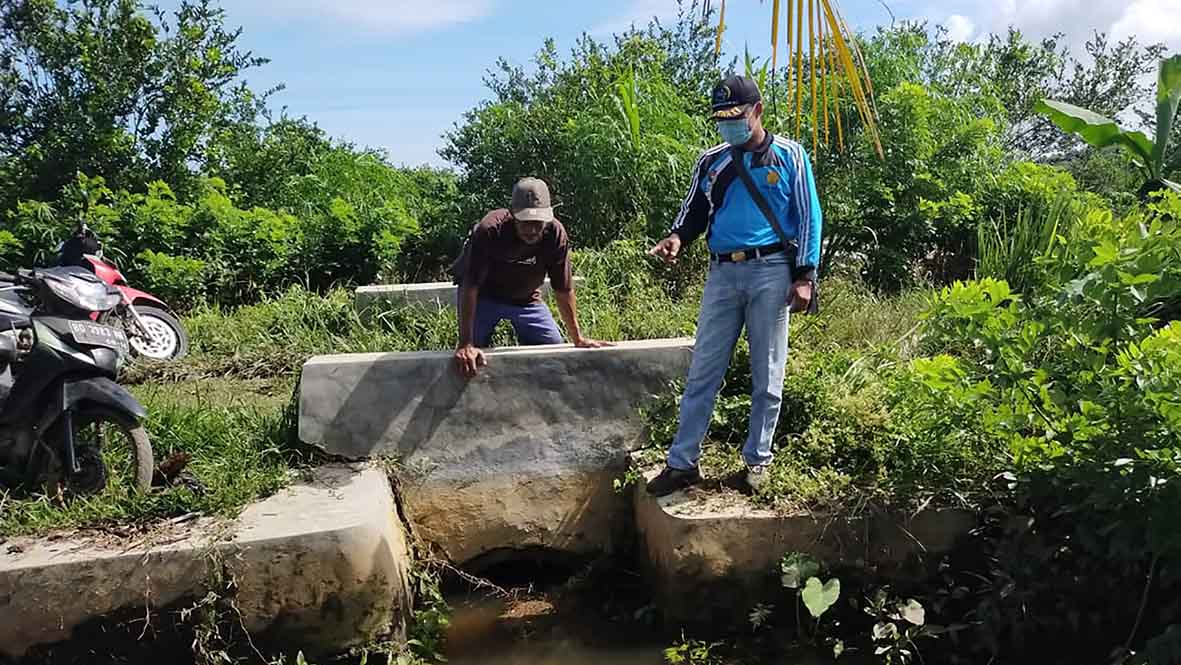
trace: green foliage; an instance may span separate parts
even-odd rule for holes
[[[721,665],[724,661],[720,653],[722,646],[722,642],[709,642],[693,639],[686,639],[682,636],[681,640],[664,650],[664,660],[670,665]]]
[[[170,17],[135,0],[87,0],[61,5],[45,0],[17,0],[0,11],[0,80],[12,83],[0,103],[11,122],[0,123],[0,256],[5,268],[48,263],[54,248],[78,221],[86,221],[101,234],[109,254],[122,262],[128,277],[158,290],[182,307],[207,299],[223,304],[249,302],[298,282],[319,290],[341,283],[367,283],[395,278],[397,257],[405,239],[429,224],[444,232],[457,207],[453,176],[428,169],[404,170],[391,167],[385,155],[331,140],[306,119],[269,120],[263,95],[250,91],[242,81],[243,72],[266,61],[238,50],[239,31],[225,27],[225,13],[208,0],[184,0]]]
[[[1049,208],[1036,208],[1030,207],[1019,210],[1011,224],[1004,219],[984,223],[978,229],[979,261],[977,271],[978,277],[1004,280],[1019,292],[1027,292],[1041,285],[1041,272],[1043,263],[1048,258],[1056,243],[1060,229],[1072,224],[1070,200],[1063,198],[1050,204]]]
[[[0,256],[10,259],[4,269],[52,263],[56,245],[68,235],[78,221],[85,221],[103,238],[105,256],[120,264],[130,282],[181,308],[207,300],[230,305],[251,302],[300,282],[322,290],[340,282],[372,282],[391,272],[403,238],[417,230],[417,220],[409,214],[404,193],[415,189],[403,175],[369,155],[361,155],[336,147],[321,167],[339,176],[341,181],[325,183],[318,175],[309,176],[291,195],[301,206],[276,210],[261,207],[243,208],[233,202],[223,181],[213,177],[193,186],[195,197],[191,204],[182,204],[164,182],[152,183],[145,195],[110,190],[103,179],[78,175],[54,204],[24,200],[6,220],[16,232]]]
[[[923,605],[913,598],[903,600],[891,596],[886,588],[882,588],[877,591],[864,608],[865,613],[876,620],[871,632],[875,655],[888,665],[903,664],[922,660],[915,640],[925,637],[932,637],[942,632],[941,628],[926,625],[926,613]]]
[[[243,72],[267,62],[237,48],[239,32],[224,27],[224,11],[208,0],[184,0],[171,15],[148,11],[138,0],[85,0],[64,4],[46,0],[13,0],[0,10],[0,80],[4,80],[4,121],[0,123],[0,210],[12,209],[19,200],[51,200],[79,171],[105,178],[117,189],[139,190],[159,179],[183,192],[200,180],[192,167],[204,160],[211,135],[217,128],[251,119],[266,98],[254,95],[241,83]]]
[[[679,54],[710,39],[698,15],[685,7],[682,22],[676,29],[654,25],[648,32],[633,31],[617,37],[612,48],[584,35],[566,62],[561,61],[552,40],[535,56],[533,74],[503,62],[488,82],[496,98],[468,112],[460,126],[448,134],[441,154],[462,168],[461,188],[469,197],[464,206],[464,219],[474,220],[488,210],[505,206],[513,181],[533,174],[546,180],[561,207],[559,215],[577,244],[596,248],[618,239],[663,235],[680,205],[696,159],[707,138],[707,124],[698,111],[706,99],[687,96],[686,86],[696,92],[712,83],[720,74],[704,61],[695,64],[684,81],[686,62]]]
[[[1121,218],[1101,209],[1090,210],[1057,236],[1050,252],[1040,258],[1045,278],[1018,297],[1004,282],[988,279],[946,288],[934,302],[924,329],[924,349],[949,353],[912,363],[917,386],[911,420],[939,423],[941,437],[997,440],[1008,449],[1011,471],[998,476],[1029,521],[998,531],[978,547],[990,560],[987,586],[971,581],[965,589],[975,589],[975,614],[987,617],[984,633],[994,656],[1017,648],[1032,636],[1058,635],[1055,644],[1071,641],[1108,651],[1117,637],[1084,634],[1082,619],[1096,623],[1118,619],[1134,641],[1143,610],[1137,611],[1156,585],[1170,589],[1175,578],[1154,571],[1174,565],[1180,549],[1175,519],[1180,505],[1181,451],[1178,447],[1178,324],[1165,325],[1153,315],[1181,295],[1181,263],[1175,250],[1181,243],[1176,221],[1181,199],[1171,193]],[[1104,589],[1085,591],[1105,599],[1098,604],[1081,601],[1069,580],[1087,579]],[[1170,603],[1160,603],[1145,624],[1177,620]]]
[[[145,249],[136,258],[136,265],[141,267],[144,281],[140,288],[157,296],[173,307],[186,310],[197,304],[197,299],[204,290],[203,282],[206,268],[204,260],[183,257],[175,257]]]
[[[1133,162],[1141,171],[1146,186],[1140,190],[1142,197],[1165,186],[1181,192],[1181,186],[1166,179],[1170,172],[1181,166],[1181,152],[1169,151],[1173,125],[1181,99],[1181,54],[1164,60],[1160,63],[1156,96],[1156,141],[1151,140],[1140,131],[1122,129],[1116,121],[1094,111],[1061,101],[1047,99],[1037,102],[1036,110],[1048,117],[1063,131],[1077,135],[1093,147],[1119,146],[1133,156]]]
[[[814,619],[819,619],[836,603],[840,596],[840,580],[835,578],[825,582],[816,577],[810,577],[800,593],[800,598]]]
[[[446,662],[446,658],[442,655],[446,629],[450,624],[451,609],[444,599],[440,589],[440,580],[437,572],[421,565],[412,570],[413,593],[415,600],[414,611],[410,621],[406,646],[409,653],[403,654],[407,663],[431,663]],[[398,664],[403,663],[403,657],[399,657]]]

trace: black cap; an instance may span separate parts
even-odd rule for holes
[[[747,77],[734,75],[727,78],[714,87],[711,97],[712,119],[726,119],[738,117],[744,113],[747,107],[761,101],[761,94],[757,85],[753,80]]]

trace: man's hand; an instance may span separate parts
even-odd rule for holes
[[[613,343],[586,338],[575,339],[573,343],[576,348],[584,348],[589,349],[609,347],[615,346]]]
[[[675,263],[677,259],[682,245],[680,237],[674,233],[662,240],[649,250],[648,254],[662,259],[667,263]]]
[[[456,351],[454,356],[458,371],[466,378],[473,378],[478,374],[479,368],[487,365],[483,351],[471,344],[459,346]]]
[[[813,282],[810,280],[798,280],[793,283],[789,295],[789,301],[790,305],[789,310],[792,313],[806,312],[813,296]]]

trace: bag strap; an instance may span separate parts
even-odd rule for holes
[[[785,251],[789,251],[793,244],[787,236],[782,226],[773,213],[767,200],[758,190],[745,164],[742,151],[735,147],[731,149],[732,161],[739,176],[751,197],[768,222],[780,238]]]
[[[766,219],[781,239],[785,252],[790,251],[794,243],[788,239],[784,230],[772,211],[768,202],[755,185],[751,176],[745,165],[742,152],[735,148],[731,148],[732,162],[739,176],[751,197]],[[812,297],[805,311],[808,314],[816,314],[819,310],[819,290],[814,281]],[[794,266],[795,257],[791,257]]]

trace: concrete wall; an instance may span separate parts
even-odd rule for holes
[[[927,509],[916,514],[881,512],[868,507],[859,515],[798,513],[784,514],[756,507],[738,494],[692,489],[657,499],[646,493],[642,481],[635,489],[635,517],[644,566],[663,616],[677,626],[690,627],[705,633],[745,627],[747,614],[758,603],[783,604],[792,594],[779,583],[779,564],[785,553],[805,552],[831,568],[849,567],[870,569],[883,578],[920,576],[963,536],[978,525],[976,513],[959,509]],[[642,477],[646,480],[655,476],[659,469],[649,469]]]
[[[397,457],[403,505],[419,537],[432,542],[460,564],[496,548],[550,547],[576,553],[589,553],[611,548],[631,517],[625,502],[612,488],[612,480],[626,468],[627,454],[643,442],[640,406],[686,374],[692,350],[692,339],[623,342],[614,348],[583,350],[568,345],[506,348],[488,352],[488,366],[472,381],[458,376],[450,352],[367,354],[315,357],[306,363],[301,377],[299,431],[301,439],[332,454],[355,459],[382,456]]]
[[[392,633],[395,638],[403,636],[412,606],[409,572],[412,561],[386,476],[382,470],[331,466],[317,470],[312,480],[294,486],[247,508],[237,520],[229,522],[208,518],[173,528],[159,527],[135,542],[92,541],[81,535],[52,540],[19,538],[5,542],[9,554],[0,561],[0,657],[21,658],[30,648],[69,640],[75,628],[93,619],[178,605],[186,607],[205,596],[223,567],[238,585],[233,599],[247,628],[256,639],[292,652],[335,654]]]
[[[426,307],[441,309],[455,307],[457,286],[450,282],[432,282],[428,283],[378,285],[358,287],[355,292],[355,306],[358,312],[367,315],[373,311],[404,304],[418,304]],[[541,296],[546,299],[551,291],[548,277],[541,287]],[[576,286],[582,282],[582,277],[575,277]]]

